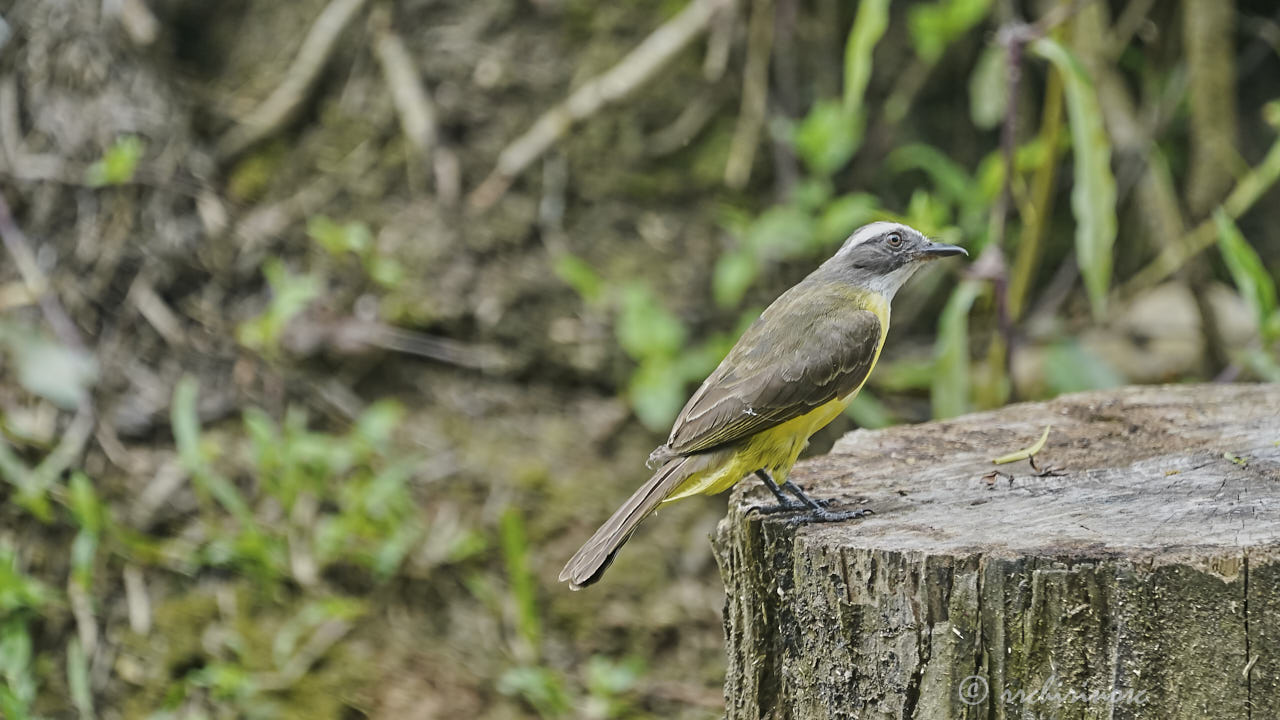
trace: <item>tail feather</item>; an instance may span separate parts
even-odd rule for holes
[[[700,459],[696,457],[677,457],[668,461],[615,512],[569,560],[559,576],[560,581],[569,580],[572,589],[576,590],[598,581],[613,560],[621,546],[627,541],[641,521],[655,510],[667,496],[696,470],[695,460]]]

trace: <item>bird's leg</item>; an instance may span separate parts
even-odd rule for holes
[[[755,472],[776,499],[777,503],[773,505],[756,507],[751,509],[764,514],[801,510],[809,507],[786,495],[766,470],[760,469]]]
[[[825,501],[815,499],[806,494],[800,487],[791,482],[785,482],[781,488],[764,469],[755,472],[778,501],[775,505],[753,508],[751,510],[764,514],[806,510],[810,511],[810,518],[820,522],[828,522],[848,520],[862,517],[872,513],[868,508],[850,511],[829,511],[824,506]],[[787,497],[782,488],[790,492],[795,498]]]
[[[831,522],[859,518],[871,514],[871,510],[866,508],[848,511],[830,511],[823,506],[827,501],[815,500],[804,492],[799,486],[792,482],[786,482],[785,486],[802,504],[812,511],[814,519],[821,522]]]
[[[863,517],[871,514],[871,510],[864,508],[860,510],[846,510],[833,512],[822,506],[828,501],[813,499],[793,482],[784,482],[780,488],[766,470],[757,470],[756,475],[764,484],[778,501],[776,505],[767,505],[763,507],[753,507],[749,512],[754,511],[762,515],[808,509],[810,518],[819,522],[835,522]],[[789,498],[782,491],[784,487],[796,498]]]

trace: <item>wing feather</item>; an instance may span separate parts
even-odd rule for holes
[[[846,305],[832,312],[802,316],[798,311],[811,310],[815,304],[800,302],[776,303],[756,321],[689,401],[675,423],[668,442],[654,454],[664,456],[699,452],[731,443],[791,420],[857,388],[870,372],[883,331],[878,316],[867,310],[848,310]]]

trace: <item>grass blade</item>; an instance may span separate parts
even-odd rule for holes
[[[1046,443],[1051,429],[1051,425],[1047,425],[1038,440],[1029,447],[993,459],[993,464],[1006,464],[1028,459],[1032,458],[1042,450]]]
[[[970,387],[970,371],[968,317],[971,306],[982,290],[982,284],[975,280],[964,280],[953,292],[940,317],[938,338],[935,353],[935,371],[932,378],[931,395],[934,418],[952,417],[965,413],[969,407]]]
[[[1084,67],[1065,47],[1049,38],[1042,38],[1032,44],[1033,51],[1050,62],[1063,79],[1073,149],[1074,175],[1071,203],[1076,222],[1075,242],[1080,268],[1095,320],[1104,319],[1106,297],[1112,274],[1112,253],[1117,233],[1115,180],[1110,167],[1111,145],[1103,124],[1103,118],[1093,83]]]
[[[846,43],[843,104],[845,113],[851,117],[861,112],[864,95],[871,76],[873,51],[888,26],[889,0],[863,0],[859,3],[855,20]]]
[[[1214,212],[1214,221],[1217,227],[1217,239],[1219,250],[1237,288],[1254,314],[1260,335],[1266,338],[1277,306],[1277,296],[1275,284],[1259,256],[1227,214],[1220,208]]]

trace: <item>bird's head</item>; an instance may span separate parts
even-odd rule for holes
[[[931,241],[920,232],[904,224],[889,222],[874,222],[858,229],[848,238],[834,256],[824,265],[848,281],[891,298],[913,273],[930,260],[955,255],[968,255],[967,251],[959,246]]]

